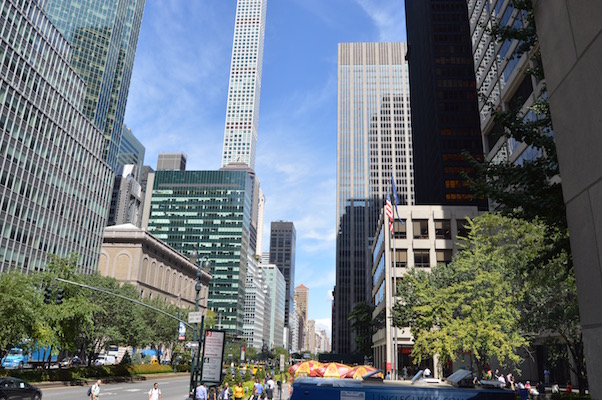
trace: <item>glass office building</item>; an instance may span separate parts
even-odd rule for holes
[[[414,205],[414,186],[409,79],[405,43],[341,43],[338,48],[337,207],[336,285],[334,292],[333,317],[333,350],[338,353],[355,352],[355,336],[347,317],[357,303],[371,299],[370,275],[372,263],[370,250],[378,219],[387,191],[391,189],[391,176],[395,177],[400,204]]]
[[[271,223],[270,239],[269,258],[269,263],[276,265],[284,277],[286,283],[285,314],[284,325],[290,328],[290,316],[294,311],[295,264],[296,254],[296,230],[293,222],[287,221],[276,221]],[[288,342],[290,343],[290,337]]]
[[[260,98],[267,0],[238,0],[237,3],[229,85],[222,160],[222,167],[234,162],[243,162],[254,170],[256,153],[258,121]]]
[[[42,4],[45,13],[68,41],[73,49],[70,64],[87,84],[86,96],[83,106],[83,113],[105,134],[105,144],[104,157],[112,169],[116,166],[127,99],[138,38],[145,4],[145,0],[45,0]]]
[[[86,91],[86,83],[68,63],[73,54],[69,43],[53,25],[39,6],[45,2],[29,0],[0,0],[0,229],[0,271],[19,270],[26,272],[44,269],[50,253],[63,257],[77,252],[81,272],[94,272],[97,266],[109,204],[113,176],[103,157],[104,140],[102,134],[82,112]]]
[[[117,164],[120,165],[125,165],[132,164],[137,166],[139,172],[144,168],[145,147],[134,135],[131,129],[130,129],[124,124],[122,128],[122,135],[120,143]],[[135,177],[139,180],[139,174]]]
[[[410,48],[408,59],[410,78],[412,113],[412,134],[413,142],[416,204],[431,205],[475,205],[483,209],[488,208],[487,199],[474,196],[463,174],[474,178],[476,172],[464,152],[479,160],[483,158],[483,152],[479,120],[478,104],[473,65],[471,41],[466,0],[406,0],[405,4],[408,41]]]
[[[206,255],[211,263],[210,271],[213,276],[209,290],[208,307],[218,315],[221,328],[236,336],[242,336],[243,330],[245,291],[248,257],[256,252],[251,237],[251,221],[254,187],[253,175],[247,171],[239,170],[197,171],[155,171],[153,179],[149,174],[149,185],[152,178],[152,195],[149,209],[144,211],[148,214],[148,231],[181,253],[187,255],[198,255],[202,260]]]

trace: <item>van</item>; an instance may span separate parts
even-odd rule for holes
[[[109,355],[99,355],[94,364],[98,366],[103,365],[114,365],[116,364],[116,360],[115,356]]]
[[[417,381],[413,384],[409,381],[398,381],[369,379],[364,381],[360,380],[328,378],[310,378],[295,379],[290,400],[319,400],[323,399],[358,400],[405,399],[443,399],[466,400],[472,399],[487,400],[515,400],[516,396],[514,392],[510,390],[495,388],[475,388],[455,387],[447,383],[428,382],[424,380]]]

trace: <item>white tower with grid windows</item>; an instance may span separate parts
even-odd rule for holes
[[[238,0],[237,4],[228,96],[222,162],[222,167],[232,162],[244,162],[253,170],[255,166],[258,118],[260,99],[262,68],[267,0]]]

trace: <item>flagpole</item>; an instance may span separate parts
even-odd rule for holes
[[[393,299],[394,304],[396,300],[396,292],[397,288],[396,283],[396,251],[395,230],[394,226],[395,222],[395,219],[393,219],[392,241],[393,247],[392,245],[393,251],[392,257],[393,265],[393,289],[392,291]],[[395,369],[393,375],[396,380],[398,379],[398,360],[397,337],[397,327],[394,325],[392,325],[394,332],[394,347],[393,356]]]

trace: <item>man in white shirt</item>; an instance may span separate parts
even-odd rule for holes
[[[158,383],[154,383],[153,387],[149,390],[148,395],[148,400],[161,400],[161,391],[158,387]]]
[[[424,375],[426,378],[430,377],[431,373],[431,371],[427,366],[424,371]]]
[[[275,384],[272,378],[273,377],[270,377],[267,382],[266,385],[266,390],[267,398],[270,400],[272,400],[275,386]]]

